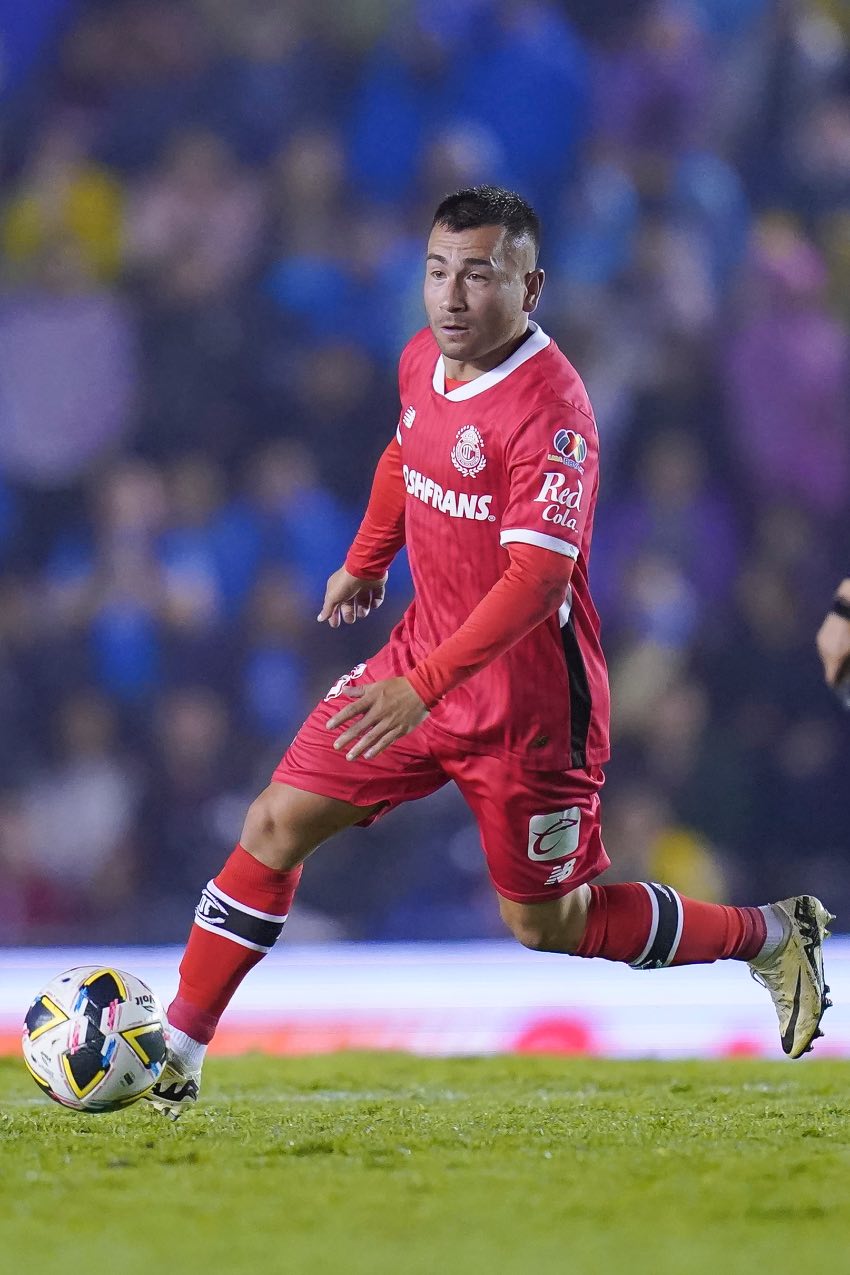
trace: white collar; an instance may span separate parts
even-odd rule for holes
[[[536,323],[529,321],[529,327],[531,334],[516,351],[500,365],[447,393],[445,389],[445,366],[442,353],[438,357],[433,376],[433,387],[436,392],[450,401],[464,401],[482,393],[502,381],[520,366],[549,345],[551,339]]]

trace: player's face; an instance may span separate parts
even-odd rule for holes
[[[529,240],[513,241],[502,226],[489,226],[457,232],[437,224],[433,229],[428,241],[424,290],[424,301],[430,327],[444,356],[460,364],[485,361],[527,330],[527,316],[536,308],[543,282],[543,271],[535,269],[533,247]]]

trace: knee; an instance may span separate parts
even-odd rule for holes
[[[246,815],[243,832],[254,838],[264,841],[275,841],[281,828],[281,821],[279,812],[271,794],[267,788],[250,805]]]
[[[509,930],[521,945],[530,950],[540,952],[551,952],[564,950],[560,940],[560,936],[549,927],[533,919],[507,919],[503,917]]]
[[[513,935],[522,946],[532,951],[541,952],[549,952],[557,950],[552,937],[543,927],[526,924],[508,926]]]
[[[283,792],[271,785],[253,801],[247,812],[240,840],[245,849],[267,866],[282,871],[295,867],[313,847],[303,846],[294,821],[288,816]]]
[[[571,894],[544,904],[522,904],[500,898],[500,910],[502,919],[515,938],[525,947],[533,951],[572,954],[578,950],[585,929],[589,891],[586,886],[582,886]]]

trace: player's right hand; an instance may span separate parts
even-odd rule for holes
[[[342,622],[349,624],[366,617],[370,611],[379,607],[384,599],[387,574],[377,580],[364,579],[351,575],[343,566],[330,577],[327,583],[323,606],[317,617],[318,622],[327,621],[334,629]]]

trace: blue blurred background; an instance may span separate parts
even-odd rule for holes
[[[586,379],[599,421],[604,468],[591,574],[611,667],[615,722],[604,828],[616,878],[659,877],[704,897],[760,902],[804,889],[820,892],[838,915],[850,912],[848,723],[823,686],[812,640],[836,582],[850,571],[846,511],[850,472],[850,9],[840,0],[30,0],[0,0],[0,943],[180,941],[199,889],[233,846],[245,812],[311,705],[339,675],[377,648],[410,596],[409,575],[399,562],[384,611],[351,630],[319,630],[315,619],[327,575],[340,563],[366,501],[374,462],[397,424],[396,359],[421,322],[421,251],[434,206],[445,193],[479,180],[514,186],[536,204],[543,218],[547,286],[540,318]],[[289,933],[296,940],[488,937],[501,934],[473,823],[451,789],[326,847],[308,866]]]

